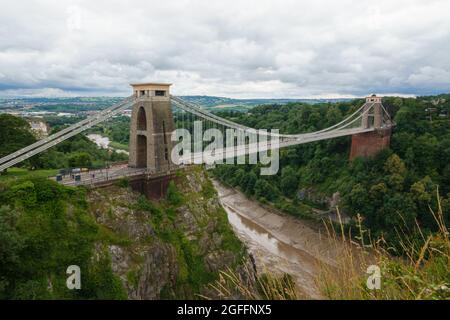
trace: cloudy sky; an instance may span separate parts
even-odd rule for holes
[[[254,97],[327,97],[360,96],[370,93],[427,94],[450,92],[450,0],[354,0],[305,1],[297,0],[196,0],[160,0],[156,1],[142,0],[119,1],[113,0],[0,0],[0,96],[25,95],[50,96],[83,95],[126,95],[130,93],[129,82],[153,81],[173,83],[172,93],[183,95],[203,94],[245,98]]]

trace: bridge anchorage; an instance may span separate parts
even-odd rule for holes
[[[231,146],[227,143],[214,148],[214,160],[218,161],[237,158],[247,155],[252,155],[300,144],[345,136],[352,136],[350,158],[372,156],[381,150],[389,146],[391,130],[393,123],[380,98],[374,95],[367,97],[365,103],[353,113],[337,124],[315,132],[294,134],[281,134],[248,127],[220,117],[207,111],[201,107],[170,94],[170,84],[158,83],[144,83],[140,84],[132,84],[133,94],[119,103],[45,138],[0,159],[0,172],[48,149],[118,114],[126,109],[132,108],[130,131],[129,160],[128,166],[121,166],[105,175],[98,176],[94,179],[88,176],[77,181],[63,181],[64,184],[81,185],[101,185],[120,178],[127,177],[134,181],[140,181],[141,187],[160,195],[164,192],[168,183],[173,178],[179,164],[206,163],[205,153],[196,151],[179,155],[176,159],[172,159],[172,151],[174,144],[171,140],[172,132],[176,129],[174,118],[178,127],[191,130],[195,120],[201,120],[202,130],[211,129],[223,132],[228,129],[233,129],[237,137],[244,137]]]
[[[383,106],[381,97],[377,97],[375,94],[366,98],[366,102],[363,109],[363,114],[361,122],[361,128],[369,128],[373,127],[375,131],[359,133],[352,135],[352,141],[350,155],[350,161],[357,157],[368,157],[373,156],[382,150],[389,147],[392,127],[393,123],[388,113]]]

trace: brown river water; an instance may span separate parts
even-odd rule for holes
[[[218,182],[214,181],[222,205],[228,214],[228,218],[236,234],[247,247],[250,253],[254,256],[258,272],[268,271],[276,274],[287,273],[291,275],[295,281],[301,295],[311,299],[320,299],[321,297],[315,281],[319,271],[319,264],[335,265],[335,259],[339,251],[335,243],[330,241],[325,232],[317,224],[286,215],[259,204],[255,201],[249,199],[242,193],[224,186]]]

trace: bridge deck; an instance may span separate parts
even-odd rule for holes
[[[173,102],[186,112],[190,113],[199,117],[204,120],[210,121],[225,128],[230,128],[247,132],[251,130],[259,135],[266,135],[280,138],[279,144],[269,143],[267,147],[262,146],[257,144],[245,146],[239,146],[236,150],[227,148],[223,148],[215,152],[214,159],[219,160],[242,155],[248,154],[300,144],[370,131],[375,130],[374,127],[380,128],[381,120],[384,113],[375,118],[379,120],[379,123],[371,128],[365,129],[368,123],[368,117],[372,115],[369,111],[375,108],[373,103],[367,102],[355,112],[337,124],[322,130],[310,133],[291,135],[293,134],[263,133],[266,131],[253,129],[247,127],[222,118],[199,107],[186,102],[178,97],[171,96]],[[40,153],[84,131],[97,124],[110,118],[125,109],[132,106],[141,99],[130,97],[102,111],[97,114],[70,126],[50,136],[0,159],[0,172],[35,155]],[[116,172],[98,172],[98,177],[94,172],[92,177],[82,177],[81,181],[73,181],[64,179],[63,183],[69,185],[86,184],[90,181],[105,180],[113,177],[115,178],[131,176],[148,173],[129,168]],[[190,154],[192,155],[182,157],[181,161],[174,160],[172,162],[189,164],[190,163],[201,163],[205,160],[203,154]],[[381,105],[382,111],[379,107],[378,112],[385,112],[388,117],[387,123],[391,125],[390,118],[383,106]],[[349,127],[355,125],[360,125],[354,129]]]
[[[112,183],[115,181],[125,178],[136,178],[140,177],[155,178],[176,173],[177,170],[181,170],[187,168],[184,166],[180,166],[175,169],[165,172],[156,173],[151,170],[140,168],[131,168],[126,165],[119,165],[106,169],[102,169],[85,172],[79,174],[81,178],[80,180],[76,181],[73,175],[69,174],[64,176],[62,181],[57,181],[58,182],[66,186],[97,186]],[[57,177],[51,177],[49,178],[56,181]]]

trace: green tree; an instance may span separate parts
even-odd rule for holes
[[[425,133],[416,139],[413,148],[415,165],[418,170],[426,174],[432,174],[436,166],[439,162],[438,154],[442,150],[439,150],[439,143],[437,138],[433,135],[429,133]]]
[[[173,205],[177,205],[181,204],[183,200],[183,196],[182,195],[179,191],[177,187],[174,182],[175,181],[170,181],[168,186],[167,191],[166,197],[169,203]]]
[[[278,195],[277,189],[265,179],[258,179],[255,185],[254,190],[254,194],[256,198],[261,199],[266,199],[270,201],[272,201],[276,199]]]
[[[70,167],[90,167],[92,164],[92,160],[90,155],[86,152],[76,152],[69,157],[68,162],[68,163]]]
[[[8,288],[10,285],[9,279],[14,276],[18,265],[20,264],[20,253],[23,247],[23,240],[17,231],[16,226],[18,216],[18,212],[9,206],[1,206],[0,209],[0,299],[5,299],[8,295]]]
[[[248,175],[247,183],[245,186],[244,192],[248,195],[253,195],[255,191],[254,192],[255,185],[258,179],[256,175],[252,170]]]
[[[385,233],[393,235],[396,234],[395,230],[403,230],[410,231],[414,225],[416,214],[416,208],[412,198],[408,195],[397,193],[392,194],[394,195],[389,195],[384,204],[384,228],[387,232]]]
[[[289,196],[293,196],[298,186],[298,178],[296,173],[294,169],[290,166],[287,166],[282,169],[280,186],[282,191],[284,195]]]
[[[246,176],[246,172],[241,168],[239,168],[234,174],[231,183],[234,186],[238,186],[244,177]]]
[[[390,186],[399,191],[402,190],[405,177],[406,173],[406,167],[404,163],[397,154],[392,154],[386,161],[384,167],[385,172],[388,173],[387,181]]]
[[[357,213],[364,214],[369,214],[373,211],[369,197],[368,199],[368,194],[367,190],[360,182],[354,185],[349,193],[345,195],[345,202],[348,208],[353,215],[356,215]]]
[[[110,263],[104,263],[104,259],[99,261],[97,255],[94,256],[94,250],[99,254],[104,240],[99,233],[99,228],[94,219],[86,210],[85,193],[83,189],[69,189],[47,179],[33,179],[10,184],[0,194],[0,202],[6,206],[0,207],[0,297],[4,299],[100,299],[126,298],[119,279],[112,272]],[[81,290],[69,291],[65,285],[66,276],[65,268],[73,264],[78,265],[83,271],[83,284]],[[108,257],[108,250],[103,250],[102,255]]]
[[[20,149],[30,144],[34,143],[36,139],[31,132],[30,127],[27,121],[21,118],[7,114],[0,114],[0,157],[2,157]]]

